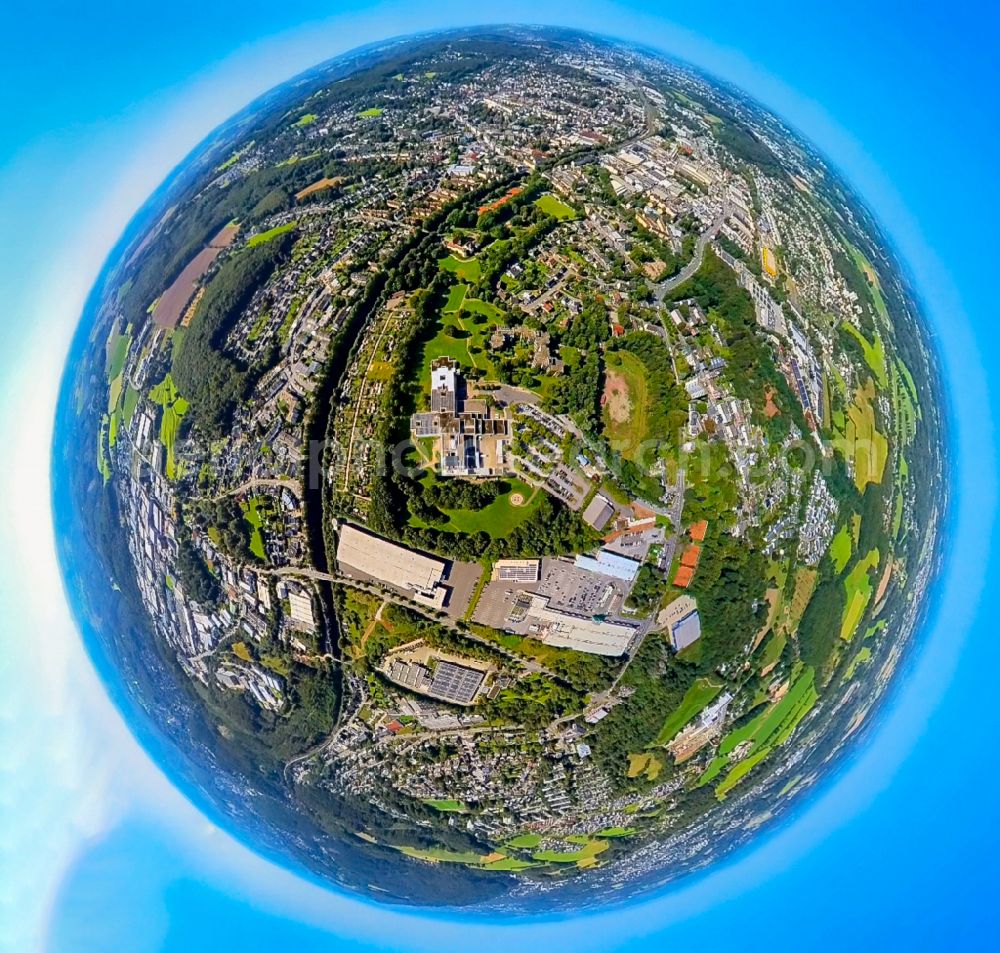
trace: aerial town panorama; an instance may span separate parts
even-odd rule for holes
[[[390,900],[442,904],[582,903],[652,888],[713,862],[779,817],[868,728],[921,619],[936,560],[943,496],[937,373],[918,307],[870,215],[824,160],[781,122],[738,93],[652,53],[573,33],[513,29],[438,35],[375,47],[319,68],[274,91],[215,133],[148,205],[106,273],[73,387],[81,457],[73,490],[120,630],[113,641],[140,704],[169,731],[180,722],[225,789],[223,812],[238,820],[251,812],[267,846],[344,885]]]

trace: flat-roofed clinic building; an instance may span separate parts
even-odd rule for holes
[[[637,575],[641,564],[634,560],[616,553],[602,549],[594,556],[581,555],[576,557],[575,564],[577,568],[604,575],[628,582],[633,582]]]
[[[457,405],[457,381],[455,364],[448,359],[442,359],[432,364],[431,373],[431,413],[446,413],[455,414]]]
[[[541,577],[541,559],[510,559],[508,560],[499,560],[493,565],[492,576],[493,580],[521,583],[537,583]]]
[[[432,597],[444,577],[446,562],[396,544],[349,524],[343,524],[340,529],[337,553],[337,561],[341,571],[348,575],[352,569],[366,576],[382,581],[399,589]]]

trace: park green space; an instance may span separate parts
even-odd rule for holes
[[[722,687],[721,683],[708,677],[702,677],[695,680],[685,694],[680,704],[666,719],[659,733],[653,742],[653,746],[662,746],[667,744],[677,733],[703,710],[718,694]]]
[[[477,282],[481,274],[481,267],[477,257],[461,258],[451,254],[439,260],[438,264],[441,269],[454,274],[461,282]]]
[[[313,123],[317,120],[318,116],[312,113],[306,113],[299,118],[293,125],[296,127],[304,127]]]
[[[468,534],[487,532],[494,538],[503,538],[531,517],[541,502],[543,495],[527,484],[517,478],[505,478],[511,486],[511,491],[499,496],[482,510],[447,510],[443,511],[448,518],[447,523],[437,524],[443,530]],[[521,506],[514,506],[510,497],[515,494],[520,494],[525,501]]]
[[[266,557],[262,532],[263,518],[259,508],[262,501],[260,497],[252,497],[245,503],[241,505],[245,519],[250,526],[251,532],[250,550],[253,555],[262,560]]]
[[[576,213],[572,208],[550,193],[547,193],[536,199],[535,204],[541,211],[561,221],[576,219]]]
[[[469,285],[460,283],[452,286],[439,318],[437,334],[425,344],[420,373],[420,384],[427,400],[429,396],[431,362],[442,357],[448,357],[467,369],[476,369],[486,380],[496,380],[497,372],[490,355],[489,339],[494,329],[506,323],[506,316],[502,310],[487,301],[467,296]]]
[[[384,110],[378,107],[370,107],[360,111],[357,114],[359,118],[375,118],[379,117],[383,114]]]

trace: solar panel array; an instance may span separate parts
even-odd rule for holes
[[[484,677],[484,673],[476,669],[470,668],[445,661],[439,659],[430,688],[432,693],[443,699],[463,704],[468,704],[472,702]]]

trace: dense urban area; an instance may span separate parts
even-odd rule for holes
[[[238,769],[280,788],[313,827],[308,839],[335,838],[418,879],[423,867],[547,888],[589,875],[614,885],[691,870],[765,823],[809,786],[873,713],[919,620],[934,561],[941,492],[934,366],[915,307],[872,222],[821,158],[759,106],[654,55],[583,36],[511,30],[391,44],[334,74],[309,73],[223,128],[121,259],[104,290],[92,345],[104,364],[78,384],[79,413],[94,413],[89,480],[114,507],[104,536],[115,549],[113,585],[142,604],[150,646],[175,665]]]

